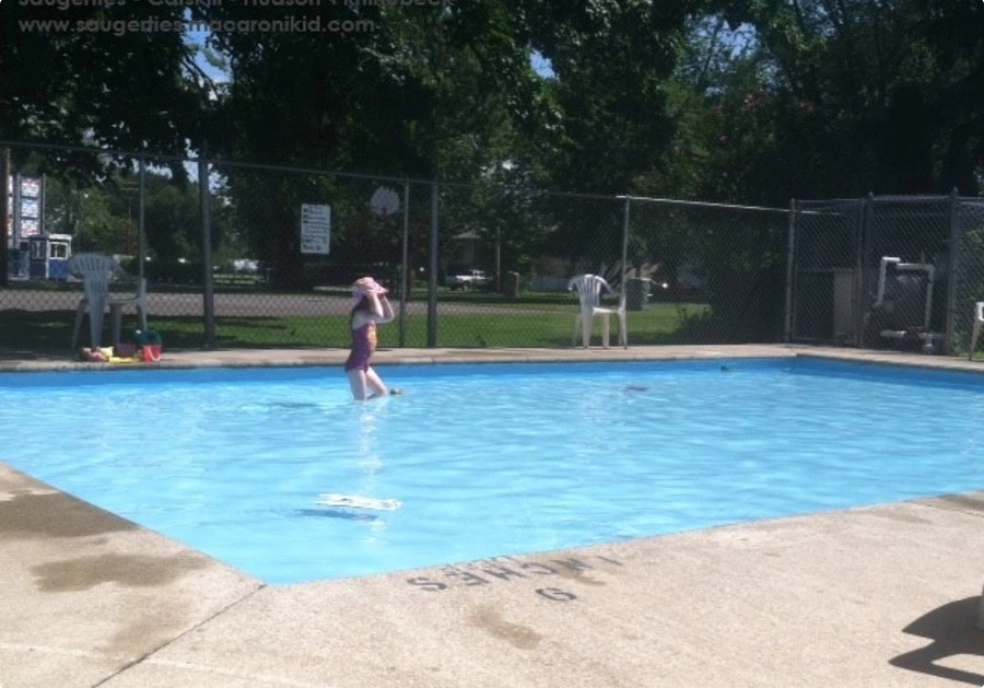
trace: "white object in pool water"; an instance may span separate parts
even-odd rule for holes
[[[345,507],[374,510],[393,511],[399,509],[402,505],[402,501],[395,499],[377,499],[369,497],[346,495],[331,493],[321,493],[316,504],[324,506]]]

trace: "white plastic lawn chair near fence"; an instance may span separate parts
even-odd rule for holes
[[[576,291],[580,304],[580,309],[575,318],[574,333],[572,343],[576,343],[579,328],[581,332],[583,346],[589,349],[594,318],[601,317],[603,322],[602,343],[604,348],[609,348],[610,330],[610,317],[616,315],[619,321],[619,344],[627,349],[627,325],[625,291],[617,292],[600,275],[584,274],[571,278],[568,283],[568,290]],[[603,289],[609,293],[619,295],[619,304],[617,308],[603,307],[602,302]]]
[[[975,308],[971,342],[968,357],[972,359],[977,346],[978,339],[980,335],[982,324],[984,324],[984,302],[976,302]],[[984,623],[984,618],[981,622]]]
[[[78,345],[84,314],[89,311],[90,339],[92,348],[100,347],[105,309],[110,308],[113,328],[113,346],[120,344],[122,313],[123,307],[133,305],[138,313],[142,330],[147,331],[146,294],[146,279],[134,277],[125,272],[111,256],[98,253],[80,253],[70,257],[68,261],[69,274],[83,281],[84,294],[79,302],[73,331],[72,346],[73,351]],[[134,287],[132,292],[110,292],[111,284],[125,284]]]

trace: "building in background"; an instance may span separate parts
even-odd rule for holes
[[[11,279],[67,279],[67,261],[71,254],[72,235],[63,234],[47,234],[44,227],[45,177],[28,176],[17,173],[10,176],[7,181],[7,207],[8,275]]]

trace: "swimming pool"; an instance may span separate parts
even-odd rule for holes
[[[167,535],[274,584],[344,577],[621,540],[732,523],[984,488],[984,466],[970,430],[984,423],[984,376],[799,358],[682,362],[409,365],[383,368],[388,383],[404,388],[405,395],[361,404],[350,401],[347,384],[339,368],[225,369],[0,374],[0,422],[13,431],[0,460],[93,503]],[[325,492],[402,500],[402,509],[378,512],[316,506],[317,495]]]

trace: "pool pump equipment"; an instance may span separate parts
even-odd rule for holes
[[[935,268],[933,264],[904,262],[898,257],[883,256],[880,261],[876,301],[873,305],[871,315],[882,338],[897,340],[922,341],[922,350],[926,353],[935,353],[942,336],[930,330],[931,323]],[[893,275],[889,275],[889,266],[893,267]],[[919,321],[921,315],[921,325],[912,324]],[[925,300],[921,299],[925,290]]]

